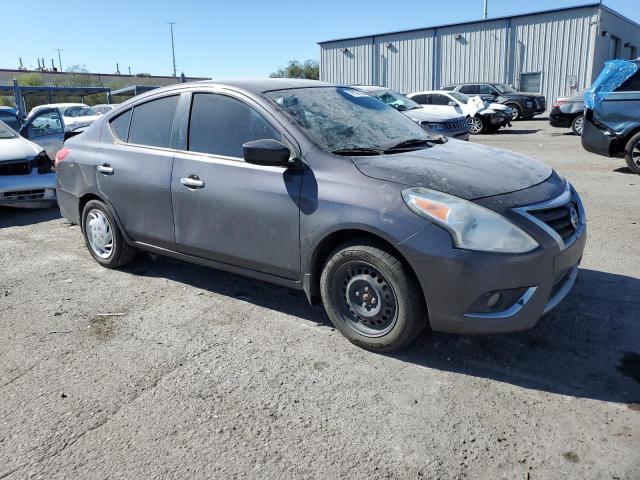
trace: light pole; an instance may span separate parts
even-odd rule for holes
[[[62,71],[61,54],[62,49],[55,48],[57,49],[53,49],[58,52],[59,64],[59,69],[61,73]]]
[[[166,23],[170,24],[171,36],[172,53],[173,65],[173,77],[177,76],[176,64],[175,57],[174,38],[173,27],[176,23],[176,22],[167,21]]]

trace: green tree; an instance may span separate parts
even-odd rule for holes
[[[317,61],[309,59],[302,63],[297,60],[290,61],[286,66],[270,74],[270,78],[294,78],[318,80],[319,78],[319,65]]]

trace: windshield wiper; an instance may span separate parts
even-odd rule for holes
[[[427,139],[417,139],[417,138],[405,140],[385,149],[383,153],[392,152],[398,150],[403,150],[415,148],[419,148],[421,146],[425,146],[430,143],[445,143],[444,137],[434,137]]]
[[[372,148],[362,147],[347,147],[339,149],[330,152],[336,155],[342,155],[347,156],[354,155],[354,156],[358,155],[362,156],[375,155],[379,155],[383,152]]]

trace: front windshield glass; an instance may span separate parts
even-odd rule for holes
[[[498,92],[502,94],[507,93],[518,93],[515,89],[508,85],[504,84],[493,84],[493,85],[498,91]]]
[[[69,117],[74,117],[95,116],[99,114],[96,111],[89,107],[81,107],[83,106],[77,107],[70,107],[65,110],[64,116]]]
[[[467,95],[456,91],[447,92],[449,95],[461,103],[466,104],[467,104],[470,98],[472,98]]]
[[[281,90],[266,92],[265,96],[280,110],[285,114],[319,146],[324,150],[338,154],[379,154],[404,142],[415,144],[415,148],[424,148],[429,145],[424,142],[437,141],[441,139],[428,133],[412,120],[383,103],[361,91],[344,87],[318,87]],[[421,147],[416,146],[422,141]]]
[[[9,139],[17,137],[17,133],[11,128],[6,124],[4,122],[0,121],[0,139]]]
[[[423,107],[409,98],[397,92],[389,90],[377,91],[369,92],[371,95],[399,111],[403,111],[421,108]]]

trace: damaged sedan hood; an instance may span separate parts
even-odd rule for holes
[[[38,147],[33,143],[17,135],[15,138],[4,139],[0,139],[0,162],[7,161],[12,161],[24,159],[31,159],[43,149]]]
[[[351,157],[360,172],[370,177],[402,184],[413,187],[424,187],[469,200],[504,194],[524,189],[540,183],[550,177],[553,171],[551,167],[538,161],[513,152],[457,140],[451,140],[447,143],[433,145],[432,147],[399,154],[359,157]]]

